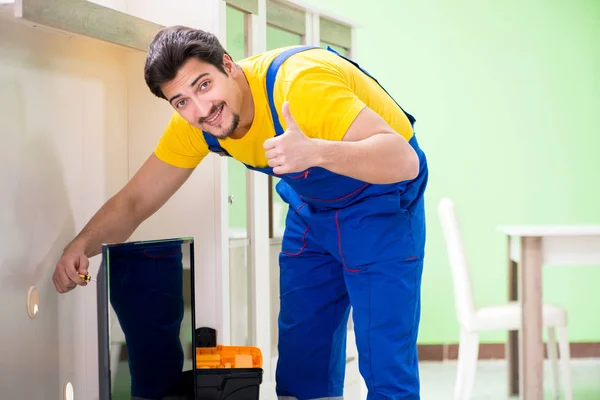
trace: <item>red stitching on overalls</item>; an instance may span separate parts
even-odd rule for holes
[[[338,217],[339,209],[335,214],[335,218],[338,235],[338,247],[339,253],[341,257],[343,266],[346,271],[354,273],[360,271],[358,270],[350,270],[348,269],[343,256],[341,246],[341,233],[339,225]]]
[[[297,212],[298,212],[308,203],[304,203],[298,207],[296,211]]]
[[[298,256],[303,252],[306,247],[306,236],[310,226],[307,226],[307,227],[305,230],[303,237],[303,245],[299,252],[295,253],[289,253],[282,250],[282,253],[289,256]]]
[[[363,189],[370,185],[370,183],[365,183],[365,184],[354,191],[339,198],[328,200],[316,198],[313,198],[301,197],[302,200],[306,199],[309,200],[313,200],[325,202],[333,202],[343,200],[357,193]]]
[[[291,179],[299,179],[304,178],[306,179],[311,171],[310,169],[309,169],[298,175],[292,176],[287,176]]]

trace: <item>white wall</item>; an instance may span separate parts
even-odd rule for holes
[[[176,1],[160,0],[88,0],[94,3],[162,25],[182,25],[209,30],[216,34],[218,26],[219,4],[222,0],[180,0]]]
[[[0,298],[0,340],[0,379],[1,397],[8,399],[60,399],[63,381],[70,380],[80,398],[93,399],[97,392],[97,349],[95,292],[93,284],[59,297],[51,281],[52,273],[64,247],[81,229],[96,209],[127,181],[127,87],[124,51],[92,40],[75,38],[19,24],[1,15],[0,26],[0,140],[3,156],[0,160]],[[27,287],[35,284],[40,294],[40,313],[33,321],[27,315],[25,305]],[[92,274],[97,271],[97,260],[93,260]]]
[[[65,245],[78,233],[102,204],[125,184],[153,149],[171,113],[167,103],[151,96],[143,81],[143,53],[20,23],[8,14],[0,13],[0,147],[4,153],[0,161],[0,339],[0,397],[10,399],[62,399],[62,385],[67,380],[73,382],[77,399],[94,400],[98,395],[96,296],[93,284],[59,296],[51,281],[52,273]],[[210,156],[166,206],[138,229],[131,239],[182,236],[193,236],[196,240],[196,258],[197,324],[223,328],[221,265],[227,261],[220,248],[222,224],[220,216],[220,160]],[[143,11],[149,19],[162,24],[181,23],[212,30],[217,28],[215,0],[187,1],[175,8],[166,2],[162,7],[146,7],[140,2],[127,2],[129,11],[137,15]],[[25,311],[26,289],[34,284],[40,292],[40,314],[32,321]],[[96,274],[100,259],[96,257],[91,260],[91,273]]]

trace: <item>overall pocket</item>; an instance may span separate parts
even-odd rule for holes
[[[300,213],[303,208],[306,207],[306,203],[302,203],[294,209],[290,204],[286,218],[286,226],[282,241],[282,254],[289,256],[300,256],[305,250],[307,246],[307,239],[310,229],[310,225],[301,217]]]
[[[336,227],[338,232],[339,252],[340,257],[348,272],[359,272],[376,263],[395,260],[400,261],[408,261],[420,257],[415,244],[411,213],[400,206],[400,196],[398,192],[394,192],[370,198],[363,202],[347,207],[336,212]]]

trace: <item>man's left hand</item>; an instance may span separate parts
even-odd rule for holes
[[[263,147],[265,148],[269,166],[273,168],[273,172],[278,175],[303,171],[313,166],[311,161],[314,156],[315,142],[304,134],[291,115],[289,107],[289,103],[285,101],[282,107],[282,114],[286,122],[286,129],[284,133],[278,136],[269,139],[265,141]]]

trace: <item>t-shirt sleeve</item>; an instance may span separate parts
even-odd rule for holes
[[[341,141],[352,123],[360,112],[365,106],[364,102],[359,99],[348,83],[344,74],[332,67],[318,66],[301,72],[291,80],[280,82],[275,92],[277,109],[282,128],[286,127],[284,118],[281,114],[282,103],[287,100],[290,106],[290,113],[307,137],[336,141]]]
[[[179,114],[175,112],[168,124],[154,152],[157,157],[164,162],[171,165],[182,168],[194,168],[200,163],[209,152],[209,150],[201,131],[195,128],[182,118]]]

